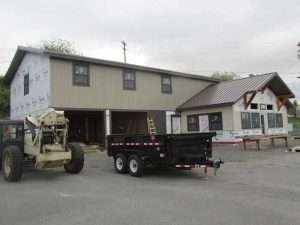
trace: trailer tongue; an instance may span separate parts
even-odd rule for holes
[[[132,176],[142,176],[145,167],[157,167],[161,166],[166,167],[173,167],[181,169],[189,169],[197,167],[213,167],[217,170],[223,162],[221,160],[217,161],[211,160],[212,156],[212,137],[216,135],[215,131],[206,133],[183,134],[135,135],[110,135],[107,137],[108,145],[108,156],[114,157],[114,164],[115,168],[118,173],[125,173],[129,172]]]

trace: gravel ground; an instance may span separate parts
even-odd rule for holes
[[[119,225],[197,225],[201,224],[210,225],[272,225],[295,225],[300,224],[300,153],[286,153],[280,142],[276,149],[267,149],[267,144],[260,153],[253,149],[245,151],[240,150],[239,146],[215,146],[214,156],[224,159],[225,163],[215,178],[210,170],[207,178],[200,170],[186,171],[169,170],[163,171],[151,171],[141,178],[134,178],[127,175],[119,175],[114,172],[111,159],[106,157],[105,153],[96,153],[87,156],[86,167],[80,175],[67,175],[61,169],[49,170],[34,170],[27,167],[22,182],[13,184],[7,183],[0,179],[0,225],[51,225],[55,224],[64,225],[78,224],[87,225]],[[293,141],[291,145],[298,144]]]

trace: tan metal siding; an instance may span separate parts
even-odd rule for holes
[[[73,86],[72,77],[72,62],[60,60],[50,59],[51,87],[51,107],[74,108],[81,108],[131,110],[175,110],[178,106],[210,84],[209,82],[193,79],[177,77],[172,77],[172,86],[173,92],[171,95],[161,93],[161,75],[152,73],[136,71],[136,91],[127,90],[123,90],[123,78],[122,69],[90,64],[90,87],[85,87]]]

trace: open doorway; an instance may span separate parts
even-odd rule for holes
[[[69,120],[70,121],[69,126],[69,141],[72,142],[82,142],[88,144],[104,144],[104,136],[105,138],[104,129],[104,114],[101,110],[101,112],[81,111],[65,111],[65,115]]]
[[[112,134],[146,134],[147,132],[147,112],[117,112],[113,111],[112,113],[111,111],[111,118]]]
[[[264,115],[261,115],[261,124],[262,134],[265,134],[265,122]]]

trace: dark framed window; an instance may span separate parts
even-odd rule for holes
[[[24,96],[28,94],[29,94],[29,74],[25,74],[27,75],[24,75]]]
[[[242,129],[251,129],[251,114],[248,112],[241,112],[241,121]]]
[[[85,63],[73,63],[73,83],[74,85],[83,86],[89,86],[90,79],[89,68],[89,64]]]
[[[217,130],[221,130],[223,129],[222,118],[222,113],[220,112],[218,113],[213,113],[209,114],[209,129],[212,130],[216,131]]]
[[[260,114],[258,113],[251,113],[251,128],[256,129],[256,128],[260,128]]]
[[[198,115],[190,115],[188,116],[187,117],[187,127],[188,131],[199,131],[199,122]]]
[[[136,72],[131,70],[124,70],[123,73],[123,89],[128,90],[136,90]]]
[[[276,127],[279,128],[283,128],[283,117],[281,113],[277,113],[276,116]]]
[[[258,109],[258,104],[256,103],[251,103],[250,108],[253,109]]]
[[[268,127],[271,128],[275,128],[276,126],[276,114],[274,113],[268,113],[268,117],[267,115],[268,119]]]
[[[272,104],[268,104],[267,106],[267,110],[273,110],[273,105]]]
[[[266,104],[260,104],[260,110],[266,110],[267,109]]]
[[[163,75],[161,77],[161,85],[162,93],[171,94],[172,92],[172,81],[171,76]]]
[[[271,128],[282,128],[283,126],[283,115],[280,113],[268,113],[268,127]]]

